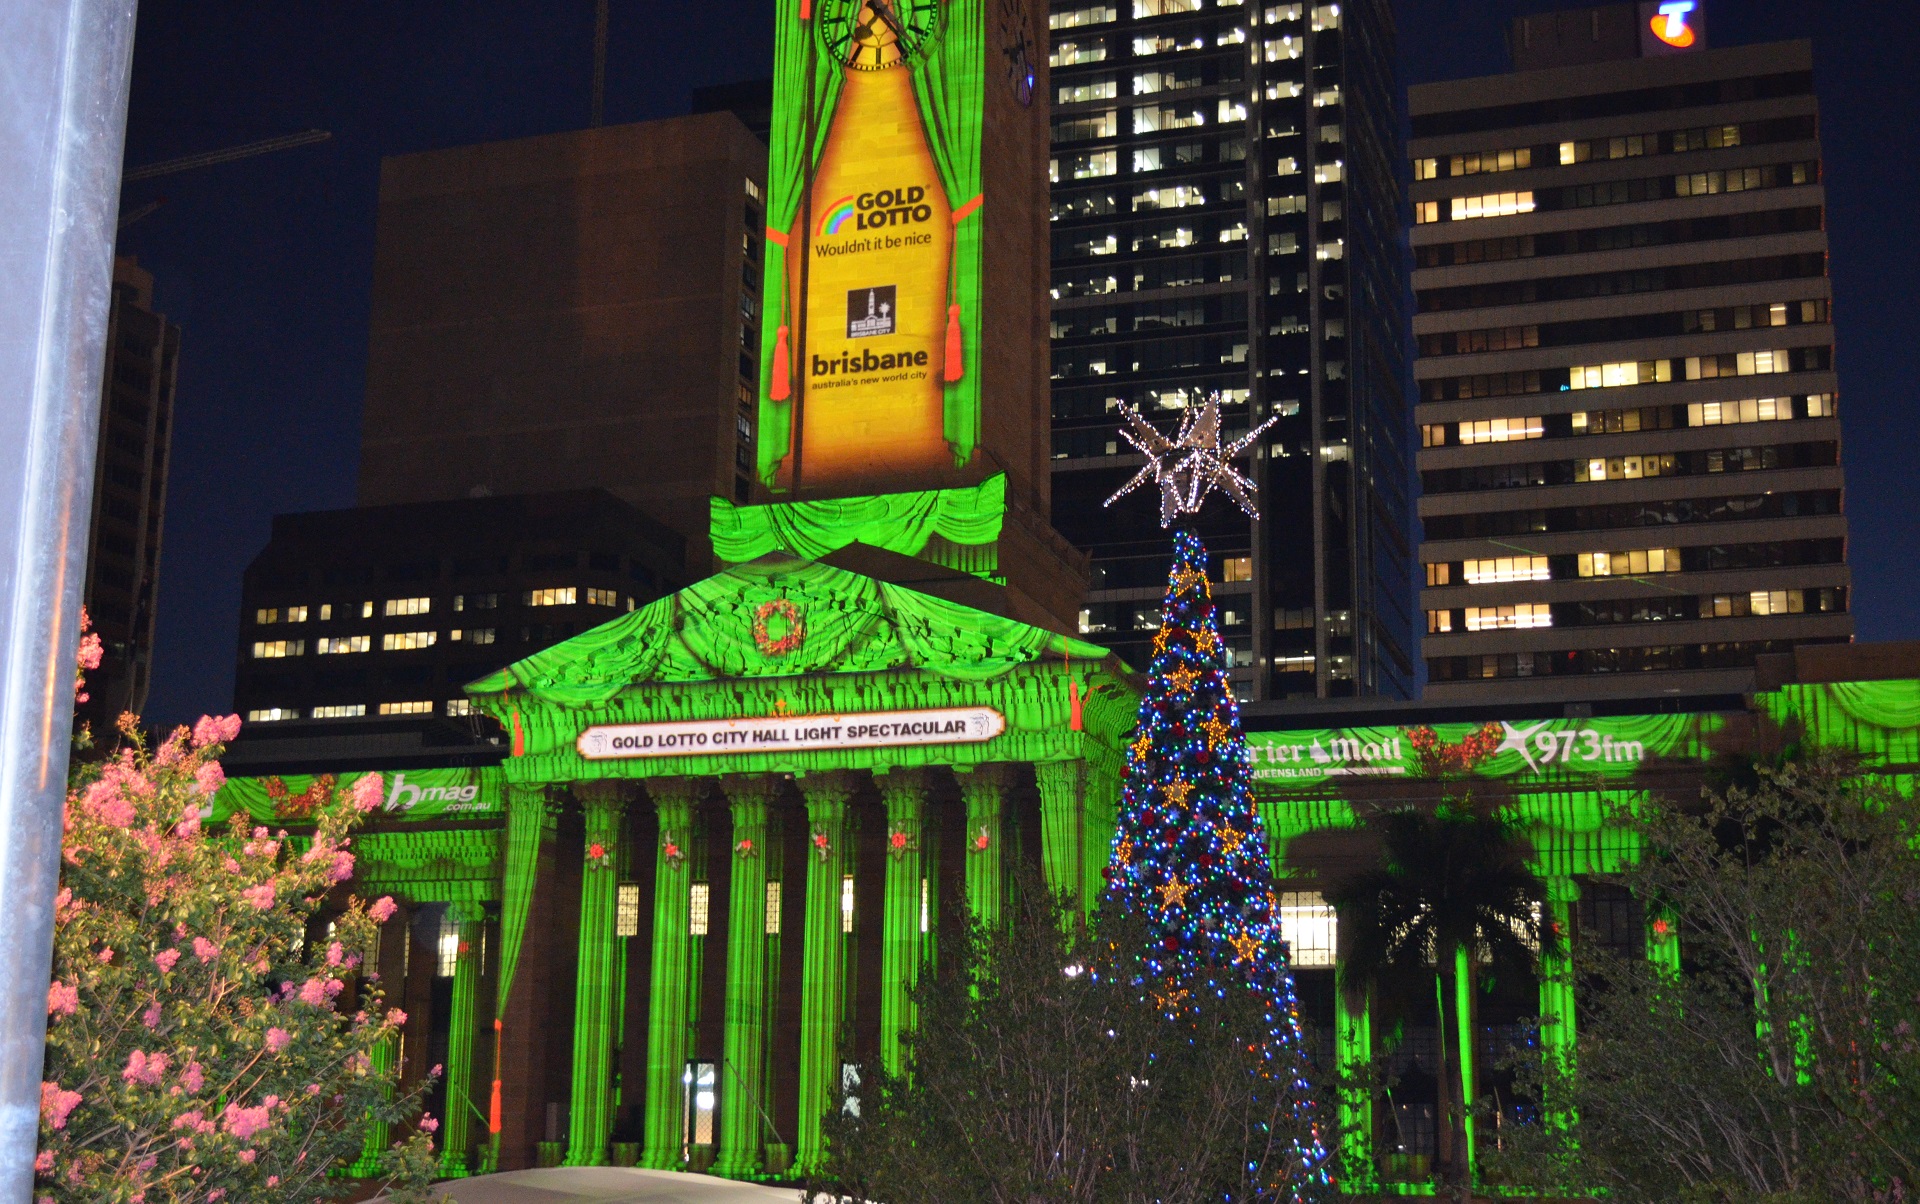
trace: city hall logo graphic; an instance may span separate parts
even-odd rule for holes
[[[1662,43],[1676,49],[1688,49],[1696,43],[1696,31],[1687,19],[1698,7],[1697,0],[1664,0],[1650,17],[1649,24],[1652,34]]]
[[[849,290],[847,300],[847,337],[851,339],[893,334],[896,328],[895,319],[896,285]]]
[[[816,235],[823,238],[855,231],[869,231],[901,226],[925,224],[932,219],[932,207],[926,203],[926,188],[916,185],[847,195],[829,204],[817,224]]]

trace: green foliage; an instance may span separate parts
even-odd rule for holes
[[[1496,973],[1531,974],[1537,953],[1557,954],[1560,934],[1540,921],[1546,904],[1546,886],[1530,867],[1531,846],[1508,819],[1465,802],[1445,802],[1431,812],[1409,808],[1376,813],[1365,821],[1380,850],[1378,864],[1334,884],[1327,897],[1339,912],[1343,935],[1345,988],[1356,997],[1372,994],[1387,1004],[1435,997],[1437,973],[1442,1060],[1442,1161],[1456,1186],[1466,1185],[1466,1105],[1455,1007],[1457,975],[1464,966],[1470,1001],[1484,962]]]
[[[349,832],[382,795],[378,776],[363,777],[348,797],[328,799],[303,846],[237,816],[225,830],[204,830],[201,820],[224,776],[214,757],[238,729],[238,719],[203,719],[192,733],[181,727],[151,752],[127,715],[118,754],[76,770],[66,809],[36,1189],[41,1202],[309,1201],[334,1198],[342,1185],[330,1176],[361,1151],[369,1117],[399,1122],[417,1111],[417,1095],[395,1096],[391,1076],[376,1072],[375,1048],[394,1039],[405,1016],[385,1009],[379,985],[360,969],[372,953],[387,899],[370,908],[351,900],[323,926],[313,920],[321,901],[352,875]],[[428,1140],[421,1134],[393,1167],[418,1187]]]
[[[1534,1132],[1514,1151],[1512,1173],[1601,1187],[1621,1201],[1895,1201],[1920,1183],[1920,930],[1920,807],[1833,761],[1759,771],[1755,789],[1731,788],[1690,809],[1652,803],[1628,823],[1656,853],[1620,880],[1676,917],[1683,967],[1678,975],[1658,962],[1578,952],[1576,967],[1593,989],[1583,992],[1575,1075],[1538,1083],[1536,1088],[1577,1113],[1578,1121],[1566,1134]]]
[[[1296,1183],[1247,1181],[1247,1166],[1290,1167],[1299,1095],[1263,1079],[1259,1048],[1270,1023],[1250,992],[1224,991],[1204,1018],[1171,1020],[1136,985],[1137,921],[1103,916],[1093,932],[1067,924],[1062,904],[1030,879],[1022,885],[1003,932],[975,926],[960,940],[942,942],[940,967],[918,987],[920,1022],[903,1079],[868,1070],[856,1102],[846,1101],[827,1118],[830,1158],[823,1180],[810,1186],[809,1201],[885,1200],[890,1204],[942,1204],[960,1200],[1018,1204],[1054,1201],[1178,1204],[1221,1199],[1268,1201],[1291,1198]]]

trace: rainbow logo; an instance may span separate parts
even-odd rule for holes
[[[1695,31],[1687,22],[1688,15],[1697,9],[1697,0],[1665,0],[1658,8],[1650,23],[1651,31],[1659,41],[1678,50],[1692,47],[1697,39]]]
[[[819,223],[817,234],[822,237],[839,233],[845,224],[855,216],[854,198],[851,194],[831,204]]]

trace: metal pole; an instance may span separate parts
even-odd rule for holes
[[[84,570],[135,11],[135,0],[11,0],[0,11],[0,230],[0,900],[0,1137],[0,1204],[26,1204],[32,1191],[61,824],[72,717],[72,680]]]

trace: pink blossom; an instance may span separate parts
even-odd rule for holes
[[[97,961],[103,964],[107,964],[111,962],[114,956],[114,950],[110,947],[102,949],[97,955]]]
[[[177,837],[184,838],[190,837],[196,834],[200,827],[200,820],[197,812],[187,816],[175,825],[174,833]]]
[[[137,816],[133,804],[120,793],[117,782],[103,778],[89,787],[82,801],[82,809],[99,821],[115,828],[124,829],[130,826]]]
[[[160,1003],[156,1001],[143,1012],[142,1021],[145,1027],[156,1030],[163,1017],[163,1011]]]
[[[269,1052],[277,1054],[287,1048],[291,1040],[290,1034],[282,1028],[276,1026],[268,1028],[265,1038],[266,1047]]]
[[[352,878],[355,862],[355,857],[351,852],[339,851],[334,854],[332,866],[329,871],[329,875],[332,881],[337,883],[347,881]]]
[[[263,911],[273,907],[276,900],[276,887],[271,881],[250,888],[242,892],[241,898],[256,910]]]
[[[395,1008],[389,1011],[386,1018],[387,1024],[397,1027],[407,1024],[407,1014],[403,1009]]]
[[[48,995],[48,1015],[73,1015],[77,1009],[78,999],[77,985],[67,982],[55,981],[50,985]]]
[[[368,915],[377,923],[384,923],[394,915],[398,906],[390,896],[383,896],[368,907]]]
[[[217,954],[218,948],[214,943],[203,937],[196,936],[193,941],[193,948],[195,955],[203,964],[212,961]]]
[[[270,1175],[265,1182],[268,1187],[276,1187],[279,1183],[279,1176],[275,1175]]]
[[[184,1128],[198,1131],[203,1120],[203,1114],[200,1110],[194,1109],[183,1113],[175,1117],[171,1123],[171,1128],[176,1129]]]
[[[156,955],[154,960],[162,972],[170,972],[181,955],[177,948],[169,948]]]
[[[312,1006],[319,1007],[326,1006],[328,998],[325,982],[318,978],[311,978],[304,983],[300,989],[298,997],[302,1002]]]
[[[83,1101],[80,1092],[63,1090],[56,1082],[46,1081],[42,1085],[41,1113],[50,1128],[57,1130],[64,1128],[69,1114]]]
[[[218,762],[210,761],[203,764],[195,773],[195,783],[202,794],[210,797],[216,794],[226,780],[226,775]]]
[[[307,1086],[305,1090],[306,1094],[310,1096],[317,1096],[322,1090],[321,1086],[317,1083],[312,1083]]]
[[[207,1198],[208,1204],[213,1204],[226,1196],[225,1188],[214,1188],[208,1192]]]
[[[444,1069],[443,1064],[436,1063],[429,1071],[428,1078],[438,1079],[442,1074]]]
[[[343,959],[343,947],[340,941],[334,941],[329,944],[326,955],[326,963],[330,966],[339,966]]]
[[[49,1150],[42,1150],[36,1156],[34,1167],[36,1173],[45,1174],[51,1172],[54,1166],[54,1153]]]
[[[351,792],[352,802],[356,810],[363,813],[369,812],[381,804],[385,793],[382,777],[375,772],[363,776],[355,782]]]
[[[417,1127],[421,1130],[430,1133],[437,1131],[440,1126],[438,1121],[430,1115],[424,1115],[418,1120]]]
[[[244,1141],[269,1125],[269,1106],[263,1105],[252,1108],[244,1108],[235,1103],[228,1103],[222,1118],[222,1127],[235,1138]]]
[[[338,996],[344,988],[344,984],[341,979],[328,979],[325,985],[325,990],[327,995],[330,999]]]
[[[127,1064],[121,1073],[123,1080],[129,1083],[140,1083],[150,1086],[157,1086],[171,1062],[165,1052],[156,1052],[150,1055],[136,1049],[130,1053]]]
[[[239,716],[235,714],[222,717],[202,716],[193,729],[192,740],[194,747],[203,748],[209,745],[230,743],[240,731],[241,723]]]
[[[55,907],[55,920],[66,919],[69,908],[73,907],[73,896],[70,888],[64,887],[56,894]]]
[[[254,1163],[256,1159],[257,1153],[254,1149],[249,1148],[239,1152],[238,1156],[240,1161],[244,1164],[250,1165]]]
[[[190,1061],[181,1073],[181,1082],[189,1092],[197,1093],[204,1087],[204,1070],[197,1061]]]

